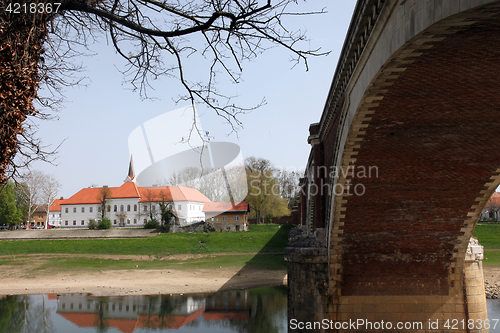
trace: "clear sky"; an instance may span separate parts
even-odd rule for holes
[[[329,56],[309,59],[309,72],[301,65],[291,69],[290,54],[285,50],[277,47],[267,51],[252,62],[243,64],[243,84],[236,85],[222,81],[218,88],[222,91],[226,88],[238,93],[240,104],[251,106],[265,97],[267,104],[256,110],[240,117],[244,127],[236,134],[228,135],[231,130],[224,120],[202,106],[197,107],[203,129],[210,132],[215,141],[231,142],[240,146],[243,157],[254,156],[269,159],[275,166],[300,170],[306,165],[310,150],[307,140],[309,124],[319,121],[356,1],[352,0],[314,0],[308,2],[298,1],[302,12],[326,8],[327,14],[308,16],[297,16],[290,22],[293,29],[306,29],[312,48],[320,47],[331,52]],[[39,135],[45,144],[56,146],[62,142],[55,166],[38,162],[31,167],[53,175],[63,184],[59,196],[70,197],[82,188],[94,184],[99,185],[120,186],[128,173],[129,156],[127,139],[133,129],[150,119],[164,113],[188,105],[172,101],[180,92],[179,82],[163,79],[153,82],[153,89],[148,92],[155,100],[142,100],[137,92],[132,92],[119,71],[123,61],[103,39],[89,47],[96,55],[81,58],[81,63],[86,67],[87,87],[66,88],[65,101],[55,121],[39,122]]]

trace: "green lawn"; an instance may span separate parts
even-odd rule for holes
[[[271,224],[269,225],[251,225],[249,232],[214,232],[207,234],[203,232],[189,233],[163,234],[154,237],[133,239],[94,239],[72,240],[8,240],[0,241],[0,255],[37,254],[61,253],[68,254],[97,254],[120,255],[157,255],[211,253],[282,252],[288,241],[287,236],[291,226],[287,225],[282,226]]]
[[[484,255],[483,265],[488,266],[500,266],[500,251],[486,251],[485,250]]]
[[[74,240],[30,240],[0,241],[0,255],[10,255],[0,259],[0,268],[15,265],[29,264],[34,267],[32,273],[85,270],[89,271],[129,269],[187,269],[191,268],[210,269],[233,266],[245,266],[249,268],[282,269],[286,268],[283,253],[284,248],[288,242],[287,235],[292,226],[288,225],[270,225],[250,226],[249,232],[233,232],[191,233],[163,234],[151,238],[129,239],[96,239]],[[211,254],[202,258],[182,260],[153,260],[109,259],[91,258],[78,256],[79,254],[114,255],[156,255],[161,256],[173,254]],[[69,254],[64,256],[30,257],[29,254]],[[255,251],[258,255],[241,254]],[[217,253],[231,253],[231,255],[217,255]]]
[[[473,236],[477,238],[482,246],[486,249],[500,249],[500,224],[478,224],[473,232]]]

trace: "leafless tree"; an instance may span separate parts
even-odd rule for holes
[[[158,211],[156,208],[161,198],[157,190],[148,189],[144,192],[144,196],[145,202],[143,203],[143,207],[146,207],[146,210],[140,210],[140,206],[139,209],[139,216],[145,216],[149,217],[149,220],[158,220],[158,217],[160,213],[160,212],[159,208]]]
[[[284,169],[280,169],[276,171],[277,173],[277,181],[279,185],[280,189],[280,197],[286,199],[289,208],[292,208],[296,203],[297,198],[300,190],[299,184],[300,174],[295,171],[291,171]]]
[[[297,0],[63,0],[20,0],[14,3],[9,0],[0,0],[0,118],[2,125],[0,129],[0,183],[4,183],[8,177],[17,174],[19,166],[24,166],[34,159],[50,160],[49,152],[36,137],[36,128],[31,127],[25,120],[29,117],[48,118],[48,114],[35,109],[33,102],[37,100],[42,107],[56,108],[62,97],[61,91],[64,86],[79,84],[79,78],[75,74],[82,68],[75,64],[75,56],[88,53],[86,47],[100,37],[104,35],[127,64],[122,72],[142,97],[146,97],[152,80],[164,75],[177,80],[186,91],[175,100],[203,103],[228,122],[233,130],[237,130],[241,124],[238,116],[263,104],[264,100],[256,105],[247,107],[237,105],[234,101],[235,97],[219,91],[216,87],[222,73],[233,82],[238,83],[244,63],[255,58],[266,49],[277,45],[289,51],[295,64],[303,62],[307,69],[307,57],[326,54],[317,49],[310,49],[303,32],[289,30],[285,27],[286,17],[313,13],[297,13],[291,6],[297,4]],[[190,63],[205,60],[207,72],[200,75],[189,70]],[[42,87],[48,92],[48,96],[38,96],[37,91]],[[23,158],[20,162],[15,159],[16,151]],[[199,133],[194,122],[191,133]]]
[[[38,207],[44,203],[43,196],[44,187],[45,179],[46,175],[42,172],[37,170],[33,170],[26,173],[22,175],[20,179],[20,183],[16,187],[17,196],[25,207],[27,215],[27,223],[29,224],[31,221],[31,217]]]
[[[61,187],[61,185],[54,175],[46,175],[44,178],[41,197],[43,202],[46,209],[46,215],[45,230],[47,227],[49,219],[50,207],[56,198]]]
[[[100,218],[102,219],[106,218],[106,213],[111,211],[110,210],[110,203],[112,199],[112,192],[108,186],[103,186],[99,191],[97,196],[98,206],[98,213],[100,214]]]

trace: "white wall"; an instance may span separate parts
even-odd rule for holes
[[[114,199],[110,201],[111,211],[106,213],[106,217],[110,219],[113,227],[144,227],[144,220],[148,221],[150,218],[149,209],[151,207],[158,220],[160,219],[160,207],[158,203],[152,205],[148,202],[138,202],[138,198],[129,198],[125,199]],[[98,211],[98,204],[85,204],[69,205],[61,204],[61,213],[60,224],[62,228],[88,228],[88,224],[91,219],[98,221],[101,215]],[[203,211],[204,203],[188,201],[175,201],[173,205],[172,209],[176,211],[180,220],[182,226],[205,220],[205,214]],[[134,205],[137,205],[137,211],[134,211]],[[117,211],[113,211],[116,205]],[[130,204],[130,211],[127,210]],[[123,211],[120,210],[123,205]],[[92,206],[92,212],[89,211]]]

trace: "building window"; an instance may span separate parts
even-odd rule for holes
[[[152,211],[155,211],[156,209],[156,205],[153,204],[152,207]]]
[[[239,216],[235,215],[237,216],[234,216],[234,221],[239,221],[239,219],[240,221]]]
[[[68,208],[66,206],[65,210],[65,213],[68,213]]]
[[[127,224],[130,224],[130,219],[127,219]]]
[[[142,210],[147,211],[147,205],[144,205],[143,209],[144,207],[144,209]]]
[[[85,225],[84,220],[81,220],[81,224],[82,226]]]
[[[111,210],[111,205],[108,205],[107,208],[107,212],[110,212]]]
[[[89,212],[92,213],[93,211],[93,207],[89,207]]]
[[[147,219],[144,219],[144,223],[147,223]]]
[[[137,224],[137,219],[134,219],[134,224]]]
[[[115,219],[113,222],[113,224],[117,225],[115,224],[117,224],[117,220]]]
[[[128,205],[127,206],[127,211],[130,212],[131,208],[130,204]]]
[[[137,204],[134,204],[134,210],[136,213],[137,209]]]
[[[82,207],[81,210],[82,213],[86,212],[85,211],[85,207]]]
[[[114,205],[114,212],[117,212],[117,205]]]
[[[76,226],[76,220],[74,220],[73,223],[74,226]]]
[[[227,221],[227,216],[222,216],[222,221]]]
[[[181,205],[178,205],[178,210],[181,210]]]
[[[68,225],[68,221],[66,219],[65,224],[66,225]]]
[[[76,213],[76,207],[73,208],[73,213]]]
[[[120,208],[120,212],[123,212],[124,210],[124,205],[121,205]]]

